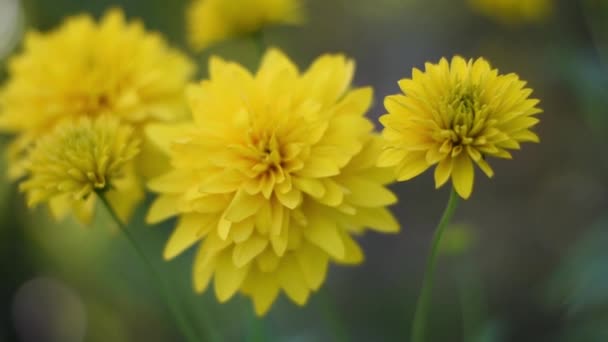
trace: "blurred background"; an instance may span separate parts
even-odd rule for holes
[[[490,181],[478,172],[473,198],[461,204],[445,238],[428,325],[429,341],[608,341],[608,0],[554,0],[545,15],[524,20],[485,13],[472,6],[468,0],[308,0],[308,23],[301,27],[268,28],[264,33],[265,43],[282,48],[303,67],[324,52],[343,52],[357,60],[356,85],[373,85],[377,100],[369,115],[375,120],[383,113],[382,97],[399,92],[396,81],[411,75],[411,68],[457,54],[467,57],[484,56],[503,73],[515,72],[530,85],[544,110],[537,130],[542,144],[528,144],[514,154],[514,161],[491,160],[497,175]],[[0,342],[28,341],[180,341],[179,333],[144,268],[104,211],[98,211],[96,224],[85,229],[70,221],[55,224],[44,210],[28,211],[15,184],[0,181]],[[435,192],[430,171],[412,181],[393,185],[401,201],[393,208],[404,228],[399,235],[368,234],[360,238],[367,259],[362,266],[353,268],[332,266],[327,283],[303,309],[281,297],[255,333],[262,341],[407,341],[433,229],[448,198],[448,188]],[[33,28],[44,31],[57,26],[65,16],[87,11],[98,17],[109,6],[121,6],[130,18],[142,17],[148,29],[160,31],[176,46],[189,51],[185,43],[183,14],[188,0],[95,0],[0,0],[0,81],[6,77],[6,58],[18,51],[22,31]],[[172,228],[172,221],[155,227],[143,227],[143,208],[133,217],[132,230],[173,287],[200,330],[210,332],[216,341],[248,341],[254,328],[249,300],[238,296],[225,305],[218,305],[211,290],[199,297],[191,291],[190,270],[192,251],[169,263],[161,262],[162,246]],[[255,42],[239,39],[216,46],[201,54],[190,53],[201,66],[199,77],[205,77],[208,57],[213,54],[237,60],[252,68],[258,63]],[[6,179],[4,158],[0,163],[0,178]],[[4,146],[11,137],[2,136],[0,142]]]

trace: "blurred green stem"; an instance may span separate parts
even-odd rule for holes
[[[434,234],[432,244],[425,271],[421,292],[418,298],[412,328],[411,342],[423,342],[425,337],[425,328],[430,305],[434,279],[434,275],[438,257],[441,238],[445,229],[451,220],[457,206],[459,198],[452,188],[447,206],[444,211]]]
[[[97,194],[99,198],[112,218],[116,223],[124,234],[137,254],[143,262],[154,279],[154,282],[163,296],[170,310],[172,315],[179,327],[181,332],[188,342],[195,342],[200,341],[195,331],[187,321],[185,316],[180,309],[177,299],[167,284],[163,279],[150,260],[146,256],[143,250],[137,241],[117,215],[116,213],[103,193],[99,192]]]

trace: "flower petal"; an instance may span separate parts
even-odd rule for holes
[[[231,255],[227,253],[224,253],[218,257],[215,273],[214,281],[214,285],[216,296],[220,302],[225,302],[231,298],[241,286],[249,270],[249,265],[239,268],[233,263]]]
[[[452,180],[454,187],[455,191],[464,199],[468,199],[472,193],[474,177],[474,170],[473,165],[471,160],[467,154],[461,153],[457,157],[453,159],[452,174]]]
[[[268,244],[268,239],[257,236],[248,239],[239,244],[234,247],[232,256],[234,264],[238,267],[242,267],[249,263],[254,258],[261,253],[262,253]]]

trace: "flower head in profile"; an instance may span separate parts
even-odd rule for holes
[[[396,197],[384,186],[394,179],[393,169],[376,167],[377,156],[382,150],[382,140],[372,134],[373,124],[363,116],[372,102],[371,88],[349,89],[354,69],[353,62],[340,55],[323,55],[303,73],[281,52],[272,48],[265,55],[257,73],[253,74],[237,64],[214,58],[210,62],[210,78],[190,87],[188,95],[195,122],[175,127],[157,125],[148,131],[171,156],[173,170],[149,183],[150,188],[160,194],[149,211],[148,220],[151,224],[176,215],[180,218],[165,250],[165,258],[172,258],[198,242],[198,254],[193,268],[196,291],[205,291],[212,279],[218,299],[225,302],[238,291],[252,298],[257,314],[265,314],[281,290],[298,305],[305,305],[311,292],[317,290],[324,281],[329,263],[359,264],[364,256],[353,235],[369,228],[384,232],[397,232],[398,224],[386,207],[396,201]]]
[[[444,58],[437,64],[426,63],[424,72],[414,68],[412,78],[400,80],[399,85],[404,94],[388,96],[384,101],[388,113],[380,118],[384,128],[383,135],[386,141],[385,149],[379,158],[379,166],[396,166],[398,180],[405,181],[417,176],[432,166],[437,165],[434,172],[436,188],[440,187],[451,178],[456,192],[463,198],[468,198],[472,192],[474,180],[474,163],[490,178],[494,173],[487,161],[487,157],[511,158],[510,150],[519,150],[521,142],[538,142],[539,138],[530,129],[540,121],[534,116],[542,111],[537,107],[539,100],[529,98],[532,92],[516,74],[499,75],[483,58],[467,61],[461,57],[454,57],[450,63]]]
[[[194,70],[193,63],[183,54],[169,47],[160,34],[147,32],[140,21],[127,22],[120,10],[109,10],[98,23],[86,14],[68,18],[61,26],[47,33],[28,32],[25,38],[23,50],[8,61],[8,79],[0,90],[0,132],[16,134],[16,139],[9,148],[10,174],[14,179],[24,175],[23,165],[27,158],[27,150],[36,140],[53,130],[56,125],[68,118],[107,115],[117,117],[123,122],[139,127],[145,123],[157,121],[173,121],[186,114],[183,91]]]
[[[554,0],[469,0],[469,3],[472,8],[480,13],[489,17],[494,18],[505,23],[530,22],[535,22],[545,19],[552,11],[554,4]]]
[[[20,190],[26,193],[28,206],[34,206],[42,202],[48,202],[53,214],[59,218],[71,211],[82,221],[87,222],[91,219],[95,197],[93,192],[107,192],[111,203],[119,196],[137,198],[128,202],[134,203],[142,197],[142,193],[133,182],[132,168],[130,164],[139,151],[139,140],[135,137],[133,128],[120,124],[118,118],[102,116],[96,119],[85,117],[74,120],[67,120],[57,126],[54,131],[40,139],[30,153],[27,166],[28,176],[20,185]],[[120,216],[124,217],[131,208],[122,208],[118,205],[114,205]]]
[[[299,24],[303,19],[302,0],[193,0],[187,10],[186,16],[190,43],[195,50],[202,50],[215,43],[231,38],[253,34],[268,25],[285,24]]]

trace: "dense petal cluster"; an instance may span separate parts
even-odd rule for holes
[[[139,151],[139,141],[134,135],[133,128],[120,124],[118,118],[102,116],[96,119],[85,117],[74,120],[67,120],[57,126],[55,130],[38,141],[30,154],[27,167],[28,176],[20,185],[20,190],[25,192],[29,207],[48,200],[53,215],[60,218],[72,210],[80,220],[86,222],[90,221],[95,198],[92,193],[98,191],[107,192],[110,199],[121,195],[120,205],[115,207],[120,216],[124,218],[131,208],[143,195],[139,187],[134,181],[133,168],[130,164]]]
[[[538,142],[539,138],[530,129],[540,121],[533,115],[543,112],[537,107],[539,100],[529,98],[532,92],[516,74],[499,75],[484,59],[467,60],[455,56],[450,63],[444,58],[437,64],[426,63],[424,72],[414,68],[412,78],[400,80],[399,85],[404,94],[388,96],[384,101],[388,113],[379,119],[385,127],[383,134],[386,141],[386,147],[379,159],[379,166],[396,166],[398,181],[410,180],[435,164],[435,187],[440,187],[451,178],[455,189],[461,197],[468,198],[472,192],[474,177],[473,161],[490,178],[494,172],[485,159],[490,156],[511,159],[510,149],[520,149],[520,142]]]
[[[194,268],[194,282],[197,291],[204,291],[213,278],[216,295],[221,302],[226,301],[239,290],[252,298],[257,314],[265,314],[281,290],[297,304],[304,305],[312,291],[317,290],[324,281],[329,263],[356,264],[362,261],[363,253],[351,235],[369,228],[384,232],[397,232],[398,224],[386,207],[397,199],[385,186],[394,179],[394,169],[376,167],[377,157],[382,150],[381,140],[372,134],[373,124],[363,116],[372,102],[371,88],[349,89],[354,69],[353,62],[340,55],[326,55],[319,58],[302,74],[282,52],[272,49],[265,54],[258,72],[254,75],[239,65],[216,58],[210,60],[210,78],[189,88],[189,99],[194,119],[193,124],[170,127],[158,125],[148,131],[170,155],[173,169],[148,185],[160,195],[149,210],[148,221],[154,223],[173,216],[180,216],[177,226],[165,249],[165,258],[172,258],[191,246],[200,242]]]
[[[58,28],[48,33],[29,32],[25,39],[23,51],[8,62],[8,80],[0,91],[0,131],[17,134],[16,140],[9,149],[11,174],[15,178],[23,175],[23,162],[27,157],[26,151],[33,142],[53,129],[56,124],[64,119],[82,116],[96,116],[104,114],[118,117],[126,123],[140,125],[150,121],[173,120],[186,113],[183,94],[183,89],[195,70],[190,60],[177,50],[171,49],[159,34],[146,32],[142,23],[138,21],[126,22],[120,10],[110,10],[97,24],[89,15],[81,15],[69,18]]]
[[[265,26],[275,24],[296,24],[302,21],[303,13],[301,0],[233,0],[229,1],[221,0],[194,0],[188,8],[186,15],[190,43],[195,50],[202,50],[215,43],[231,38],[255,33]]]
[[[486,16],[491,17],[506,23],[525,22],[533,22],[541,20],[547,17],[552,11],[554,4],[554,0],[469,0],[470,6],[475,10]]]

